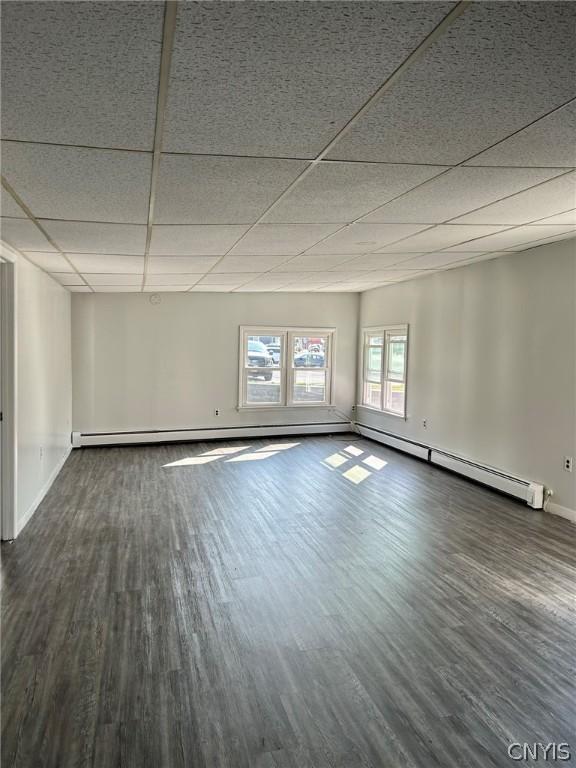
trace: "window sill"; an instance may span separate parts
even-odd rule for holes
[[[357,404],[355,409],[362,409],[370,411],[376,413],[394,417],[406,421],[407,419],[407,415],[398,414],[398,413],[387,410],[377,408],[361,404]]]
[[[277,410],[281,411],[290,410],[297,410],[303,408],[312,408],[330,410],[335,410],[335,405],[318,403],[303,403],[301,404],[280,405],[276,404],[265,405],[267,404],[259,405],[252,404],[244,405],[240,405],[236,407],[236,411],[248,411]]]

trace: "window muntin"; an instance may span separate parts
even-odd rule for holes
[[[408,326],[396,326],[364,331],[362,397],[362,405],[405,417]]]
[[[333,330],[274,328],[241,328],[240,407],[330,405],[331,399]]]

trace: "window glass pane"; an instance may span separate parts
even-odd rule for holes
[[[404,340],[395,340],[389,339],[388,346],[388,365],[387,378],[393,379],[401,381],[404,379],[405,361],[406,345]]]
[[[388,381],[385,383],[384,404],[384,409],[396,413],[400,415],[404,415],[405,407],[405,383],[396,381]]]
[[[370,334],[366,334],[367,343],[372,346],[383,346],[384,342],[383,335],[380,331],[380,333]]]
[[[367,347],[367,370],[369,371],[380,372],[382,367],[382,347]]]
[[[246,341],[246,359],[245,363],[246,367],[263,367],[272,366],[279,367],[281,364],[281,337],[271,335],[264,334],[260,335],[248,335]]]
[[[299,336],[293,336],[292,364],[294,368],[323,368],[327,365],[328,349],[328,337],[324,336],[309,337]]]
[[[381,409],[381,394],[382,384],[366,381],[364,387],[364,399],[363,401],[364,405],[370,406],[376,408]]]
[[[249,368],[244,372],[245,382],[246,402],[252,404],[279,404],[281,401],[281,374],[280,370],[269,367],[267,368]]]
[[[297,368],[294,372],[293,401],[298,402],[324,402],[326,398],[326,370],[317,368]]]

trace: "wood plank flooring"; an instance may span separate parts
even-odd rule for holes
[[[575,754],[575,527],[566,521],[538,512],[450,474],[356,436],[341,436],[159,446],[81,449],[74,451],[36,514],[16,543],[3,545],[2,767],[66,768],[82,766],[152,768],[485,768],[513,765],[506,751],[510,742],[568,742]],[[388,463],[379,470],[363,461],[372,455]],[[344,472],[358,480],[359,466],[372,473],[356,484]],[[364,452],[355,457],[343,449],[350,447]]]

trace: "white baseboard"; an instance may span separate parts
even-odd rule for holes
[[[54,468],[48,479],[37,495],[33,502],[25,513],[17,519],[15,537],[20,534],[23,529],[29,521],[42,501],[58,475],[71,452],[72,446],[66,448],[65,452]]]
[[[270,437],[279,437],[284,435],[329,434],[355,431],[351,422],[340,422],[320,423],[285,425],[255,426],[228,428],[151,431],[147,432],[72,433],[72,443],[74,447],[118,445],[148,444],[172,442],[184,442],[207,441],[217,439],[236,439]]]
[[[555,515],[560,516],[576,524],[576,510],[571,509],[560,505],[555,503],[549,503],[547,507],[547,511]]]

